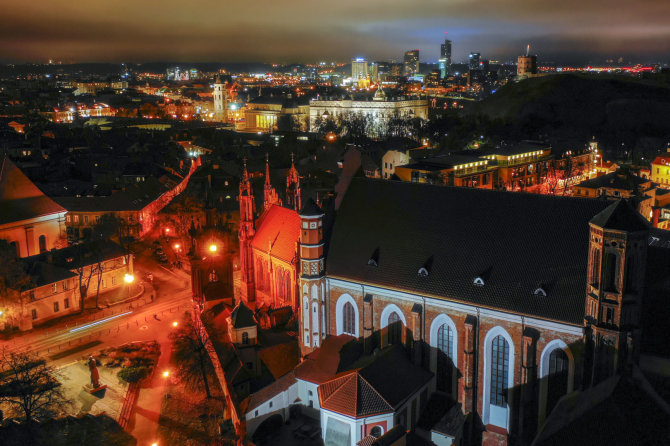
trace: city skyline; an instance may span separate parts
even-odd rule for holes
[[[302,0],[291,1],[291,5],[268,3],[252,9],[242,5],[228,5],[206,2],[187,3],[170,0],[157,7],[152,4],[122,1],[114,10],[98,4],[83,8],[73,0],[57,0],[48,10],[38,5],[9,0],[4,2],[6,23],[0,33],[0,62],[45,62],[51,59],[67,62],[120,62],[181,61],[204,62],[308,62],[320,60],[348,60],[361,55],[370,60],[400,59],[405,50],[419,48],[424,62],[437,62],[445,29],[452,41],[454,62],[465,60],[470,52],[479,52],[487,59],[510,60],[523,53],[527,43],[543,60],[564,63],[577,63],[623,57],[625,61],[644,62],[666,62],[670,46],[670,26],[664,20],[670,13],[670,5],[664,2],[644,0],[631,9],[600,1],[577,5],[572,1],[547,5],[519,0],[503,6],[484,0],[438,4],[428,1],[354,4],[348,0],[330,6],[327,15]]]

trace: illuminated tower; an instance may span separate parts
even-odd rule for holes
[[[240,186],[239,200],[240,206],[239,240],[240,248],[240,299],[246,303],[251,309],[255,308],[255,293],[253,263],[251,243],[255,233],[254,224],[254,199],[247,169],[245,158],[244,163],[243,177]]]
[[[281,205],[278,195],[275,189],[271,186],[269,163],[269,158],[266,153],[266,168],[264,190],[264,201],[263,205],[264,207],[264,211],[266,211],[273,205]]]
[[[221,81],[219,76],[217,75],[214,85],[213,97],[215,116],[215,120],[221,122],[225,121],[225,109],[227,92],[224,85]]]
[[[301,196],[300,183],[299,176],[294,164],[294,155],[291,153],[292,163],[287,176],[286,203],[287,207],[291,208],[299,212],[301,208]]]
[[[640,317],[646,262],[648,229],[649,223],[625,201],[621,200],[613,204],[597,215],[590,222],[590,235],[586,305],[584,325],[586,351],[584,385],[597,384],[608,377],[626,370],[639,359],[639,343]]]
[[[403,76],[412,76],[420,74],[420,67],[419,63],[420,57],[420,51],[417,49],[405,52],[404,59],[404,65]]]
[[[300,314],[300,339],[301,353],[304,356],[320,346],[327,332],[326,321],[325,277],[323,221],[324,214],[320,207],[310,198],[305,207],[300,213],[301,224],[300,241],[300,273],[299,288],[301,297]]]
[[[451,40],[445,39],[444,43],[441,44],[439,64],[440,72],[440,77],[443,79],[450,73],[452,61],[451,60],[452,44]]]

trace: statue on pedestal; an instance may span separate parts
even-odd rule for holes
[[[100,391],[108,386],[100,384],[100,377],[99,372],[97,368],[97,360],[93,356],[89,356],[87,363],[90,373],[91,385],[85,385],[84,389],[90,393],[94,393]]]

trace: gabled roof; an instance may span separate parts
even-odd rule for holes
[[[379,393],[362,377],[358,371],[353,371],[325,383],[319,386],[319,392],[320,404],[322,408],[355,418],[378,414],[393,412],[393,407],[381,397]]]
[[[592,189],[605,188],[628,190],[632,191],[637,187],[642,184],[651,182],[651,180],[646,179],[633,175],[628,175],[617,172],[614,172],[580,182],[574,187],[579,187]]]
[[[411,363],[402,349],[398,347],[391,347],[371,358],[363,358],[362,361],[370,363],[360,368],[341,374],[319,386],[319,394],[321,407],[351,417],[361,417],[384,413],[394,412],[432,378],[433,374]],[[393,369],[393,373],[388,372]]]
[[[57,213],[66,212],[66,210],[44,194],[6,155],[2,160],[2,165],[0,168],[0,224],[19,221]]]
[[[242,328],[251,327],[256,325],[256,321],[253,313],[251,309],[241,300],[231,313],[231,321],[233,328]]]
[[[355,339],[353,336],[343,335],[327,337],[323,342],[320,348],[305,357],[303,362],[298,365],[295,370],[295,374],[296,378],[318,384],[326,381],[330,379],[339,372],[346,370],[349,365],[358,358],[359,354],[356,350]]]
[[[272,205],[264,214],[252,242],[252,247],[263,252],[270,252],[272,256],[276,257],[284,261],[291,263],[295,261],[296,253],[296,244],[299,239],[300,233],[300,217],[296,211],[276,205]]]
[[[624,200],[619,200],[613,203],[603,211],[599,213],[591,219],[590,223],[601,228],[626,231],[643,231],[647,230],[651,227],[650,223],[646,220]]]
[[[551,320],[581,325],[583,321],[589,233],[589,221],[612,203],[601,200],[553,196],[354,178],[340,206],[333,230],[326,266],[328,276],[422,295]],[[417,271],[432,255],[433,259],[430,276],[419,277]],[[379,252],[378,267],[369,266],[368,261],[377,248]],[[538,283],[545,284],[546,297],[533,295]],[[485,286],[475,286],[473,280],[486,272]]]

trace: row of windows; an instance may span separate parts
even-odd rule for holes
[[[53,304],[53,309],[54,313],[56,313],[60,311],[60,302],[56,301]],[[70,305],[70,303],[69,298],[65,298],[63,301],[63,308],[65,309],[69,309]],[[31,316],[34,321],[38,318],[38,314],[37,309],[32,309],[31,312]]]

